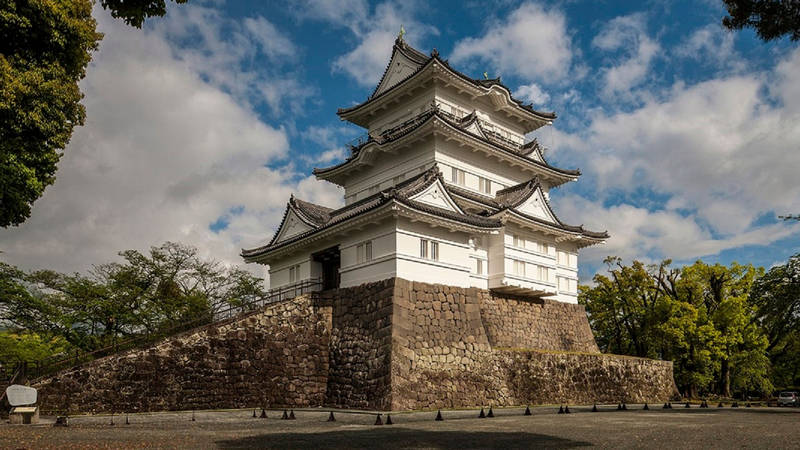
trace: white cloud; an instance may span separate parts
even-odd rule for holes
[[[344,73],[352,77],[361,85],[372,86],[378,83],[390,59],[393,44],[402,26],[407,31],[404,39],[412,45],[417,45],[430,35],[438,35],[437,29],[418,20],[415,16],[426,8],[415,1],[387,1],[377,5],[371,15],[367,5],[363,4],[340,14],[325,13],[317,15],[317,19],[326,20],[338,26],[347,26],[356,36],[358,43],[353,50],[335,59],[332,66],[334,71]],[[329,11],[331,7],[324,7],[321,11]],[[315,3],[328,4],[324,0]],[[348,18],[352,19],[357,21],[348,21]]]
[[[639,13],[631,15],[616,17],[607,23],[600,32],[592,41],[593,46],[603,51],[619,54],[611,59],[612,65],[602,69],[603,81],[602,92],[608,98],[627,93],[646,79],[652,60],[660,50],[660,45],[647,36],[645,15]]]
[[[254,18],[246,18],[244,21],[244,27],[258,43],[262,51],[271,59],[284,58],[293,58],[298,51],[295,45],[281,32],[271,23],[263,17]]]
[[[515,95],[522,99],[532,103],[536,106],[540,106],[546,103],[550,100],[550,95],[543,91],[540,86],[535,83],[531,83],[531,84],[518,87],[515,91]]]
[[[295,57],[300,51],[283,33],[279,28],[262,16],[247,18],[242,21],[233,20],[223,15],[218,9],[197,5],[189,7],[172,7],[164,19],[152,22],[152,26],[145,28],[162,36],[170,42],[181,43],[171,47],[173,58],[180,62],[188,69],[204,78],[211,84],[234,96],[240,104],[256,106],[265,103],[275,116],[280,116],[285,106],[294,112],[300,111],[304,102],[315,93],[314,89],[298,81],[296,73],[299,58]]]
[[[716,237],[707,229],[700,225],[702,221],[695,215],[682,215],[675,211],[664,210],[653,211],[627,204],[604,206],[598,202],[592,202],[580,196],[570,195],[556,199],[559,214],[565,219],[569,218],[589,220],[586,225],[589,229],[608,229],[611,235],[606,244],[587,248],[581,251],[581,260],[591,264],[598,264],[608,255],[618,256],[626,260],[638,259],[645,261],[656,261],[666,258],[677,260],[689,260],[715,255],[724,250],[736,248],[747,245],[769,245],[798,231],[787,224],[777,224],[754,228],[740,233],[720,237]]]
[[[260,121],[255,113],[219,84],[207,78],[170,47],[163,27],[136,31],[96,10],[99,27],[106,35],[82,85],[87,111],[87,124],[77,129],[60,163],[56,182],[35,205],[31,218],[19,227],[0,231],[0,247],[5,261],[28,268],[51,268],[64,271],[83,271],[93,264],[114,260],[117,251],[133,248],[142,250],[170,239],[198,246],[203,253],[231,264],[242,263],[238,250],[269,238],[279,221],[290,192],[301,192],[307,200],[334,205],[341,201],[339,191],[328,184],[297,176],[291,166],[272,168],[266,166],[286,156],[290,149],[285,131]],[[229,220],[228,227],[215,233],[208,227],[221,216]],[[217,56],[207,55],[209,60],[218,61]],[[190,6],[169,11],[190,10]],[[261,273],[261,267],[247,266]],[[214,42],[212,34],[203,38]]]
[[[586,251],[596,259],[608,254],[641,258],[645,255],[683,259],[706,256],[745,245],[767,245],[799,231],[796,224],[759,224],[760,217],[800,210],[800,183],[796,182],[800,159],[800,107],[800,50],[793,50],[771,72],[718,78],[688,86],[678,82],[664,99],[648,99],[639,109],[611,114],[596,113],[587,129],[572,135],[555,131],[564,159],[589,162],[586,171],[595,182],[596,200],[591,202],[575,197],[557,200],[556,205],[566,218],[574,220],[591,220],[597,228],[608,228],[613,237],[607,247]],[[619,197],[643,190],[669,199],[655,210],[629,205]]]
[[[728,30],[723,29],[722,24],[710,24],[696,30],[675,48],[673,51],[677,56],[707,63],[712,62],[720,66],[725,65],[740,68],[744,65],[736,53],[734,46],[734,33]]]
[[[545,81],[567,75],[572,63],[573,53],[571,39],[566,26],[566,19],[563,12],[555,8],[547,8],[538,3],[529,2],[522,5],[510,13],[507,18],[500,19],[493,21],[481,37],[463,39],[457,42],[450,59],[455,63],[463,63],[474,61],[491,64],[487,71],[491,74],[499,73],[519,76],[523,79]]]

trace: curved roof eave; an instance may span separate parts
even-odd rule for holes
[[[379,143],[373,140],[367,142],[360,148],[357,154],[336,165],[325,168],[314,168],[312,173],[319,178],[324,179],[322,176],[338,170],[360,159],[364,149],[368,146],[376,146],[380,147],[394,142],[413,133],[434,118],[437,118],[453,129],[470,137],[478,140],[514,157],[522,160],[526,163],[554,172],[552,175],[563,177],[567,181],[572,181],[581,175],[580,169],[563,169],[552,166],[548,163],[538,161],[520,154],[516,154],[511,150],[504,147],[488,139],[470,133],[451,123],[448,119],[443,117],[436,111],[430,118],[423,121],[413,128],[394,139],[385,142]]]
[[[412,73],[389,88],[377,95],[371,95],[368,99],[361,103],[347,108],[338,108],[337,115],[344,119],[356,112],[360,109],[386,96],[387,94],[396,90],[407,83],[425,70],[433,62],[438,62],[452,74],[486,93],[490,92],[494,87],[498,87],[504,90],[509,100],[513,104],[525,113],[540,121],[554,121],[558,115],[554,112],[546,112],[535,110],[531,105],[526,105],[521,101],[513,97],[510,89],[499,81],[489,80],[494,82],[488,85],[465,74],[451,67],[447,61],[441,59],[438,54],[428,58],[428,60]]]

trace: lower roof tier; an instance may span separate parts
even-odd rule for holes
[[[508,222],[532,229],[555,235],[557,239],[574,241],[580,247],[600,243],[609,237],[608,233],[589,231],[580,226],[566,225],[554,214],[537,178],[500,191],[494,199],[478,199],[446,184],[438,167],[434,164],[431,168],[390,188],[339,209],[331,209],[291,197],[278,230],[268,244],[250,249],[243,249],[241,254],[247,262],[268,263],[272,259],[319,240],[327,238],[366,221],[374,221],[385,216],[402,216],[458,231],[477,233],[496,233]],[[484,208],[477,213],[472,213],[478,201]]]

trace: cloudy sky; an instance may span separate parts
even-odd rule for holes
[[[20,267],[78,271],[115,259],[118,251],[131,248],[143,250],[168,240],[196,245],[204,254],[237,265],[239,249],[268,241],[278,224],[289,194],[330,206],[342,204],[341,191],[310,176],[310,168],[327,166],[344,158],[344,144],[362,131],[335,116],[336,109],[364,101],[387,64],[394,38],[403,24],[408,42],[427,53],[434,47],[456,67],[469,74],[499,76],[521,98],[560,115],[554,126],[536,133],[553,165],[583,170],[583,177],[552,192],[556,212],[568,222],[611,232],[609,243],[583,251],[580,277],[589,280],[607,255],[650,261],[668,257],[678,262],[750,262],[767,267],[800,251],[800,223],[780,221],[776,216],[800,211],[800,45],[785,40],[764,44],[750,31],[728,33],[719,26],[724,12],[719,0],[618,2],[578,1],[558,2],[460,1],[456,2],[324,0],[288,2],[196,1],[170,8],[165,19],[151,19],[142,30],[131,29],[99,9],[94,13],[105,36],[82,84],[88,116],[86,125],[77,129],[61,160],[57,181],[34,206],[32,218],[19,227],[0,230],[1,258]]]

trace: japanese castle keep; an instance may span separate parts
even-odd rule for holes
[[[372,95],[364,103],[338,111],[339,117],[369,130],[342,164],[314,170],[316,177],[344,187],[346,206],[334,210],[291,197],[278,230],[267,246],[242,251],[246,261],[268,264],[271,288],[321,278],[324,288],[345,288],[395,277],[417,282],[436,283],[463,288],[474,287],[499,293],[549,299],[577,304],[577,265],[579,248],[603,242],[609,235],[563,223],[551,209],[549,190],[579,178],[579,171],[561,169],[548,164],[536,139],[524,144],[524,135],[553,122],[554,113],[539,112],[515,99],[499,79],[475,80],[453,69],[435,51],[428,57],[398,39],[386,71]]]
[[[96,360],[35,382],[47,407],[66,410],[127,411],[218,408],[323,406],[387,410],[566,403],[665,402],[675,390],[671,362],[604,354],[598,350],[583,307],[577,304],[577,268],[579,249],[603,242],[609,235],[562,222],[551,208],[549,190],[578,179],[580,172],[550,166],[536,140],[524,143],[524,135],[553,122],[556,114],[539,111],[516,100],[499,79],[474,79],[452,68],[435,50],[428,56],[410,47],[399,36],[384,75],[366,102],[337,111],[340,117],[368,130],[343,163],[313,171],[318,178],[344,187],[345,206],[334,209],[290,197],[278,230],[267,245],[241,251],[245,262],[269,265],[270,286],[287,294],[255,310],[176,335],[154,345]]]

